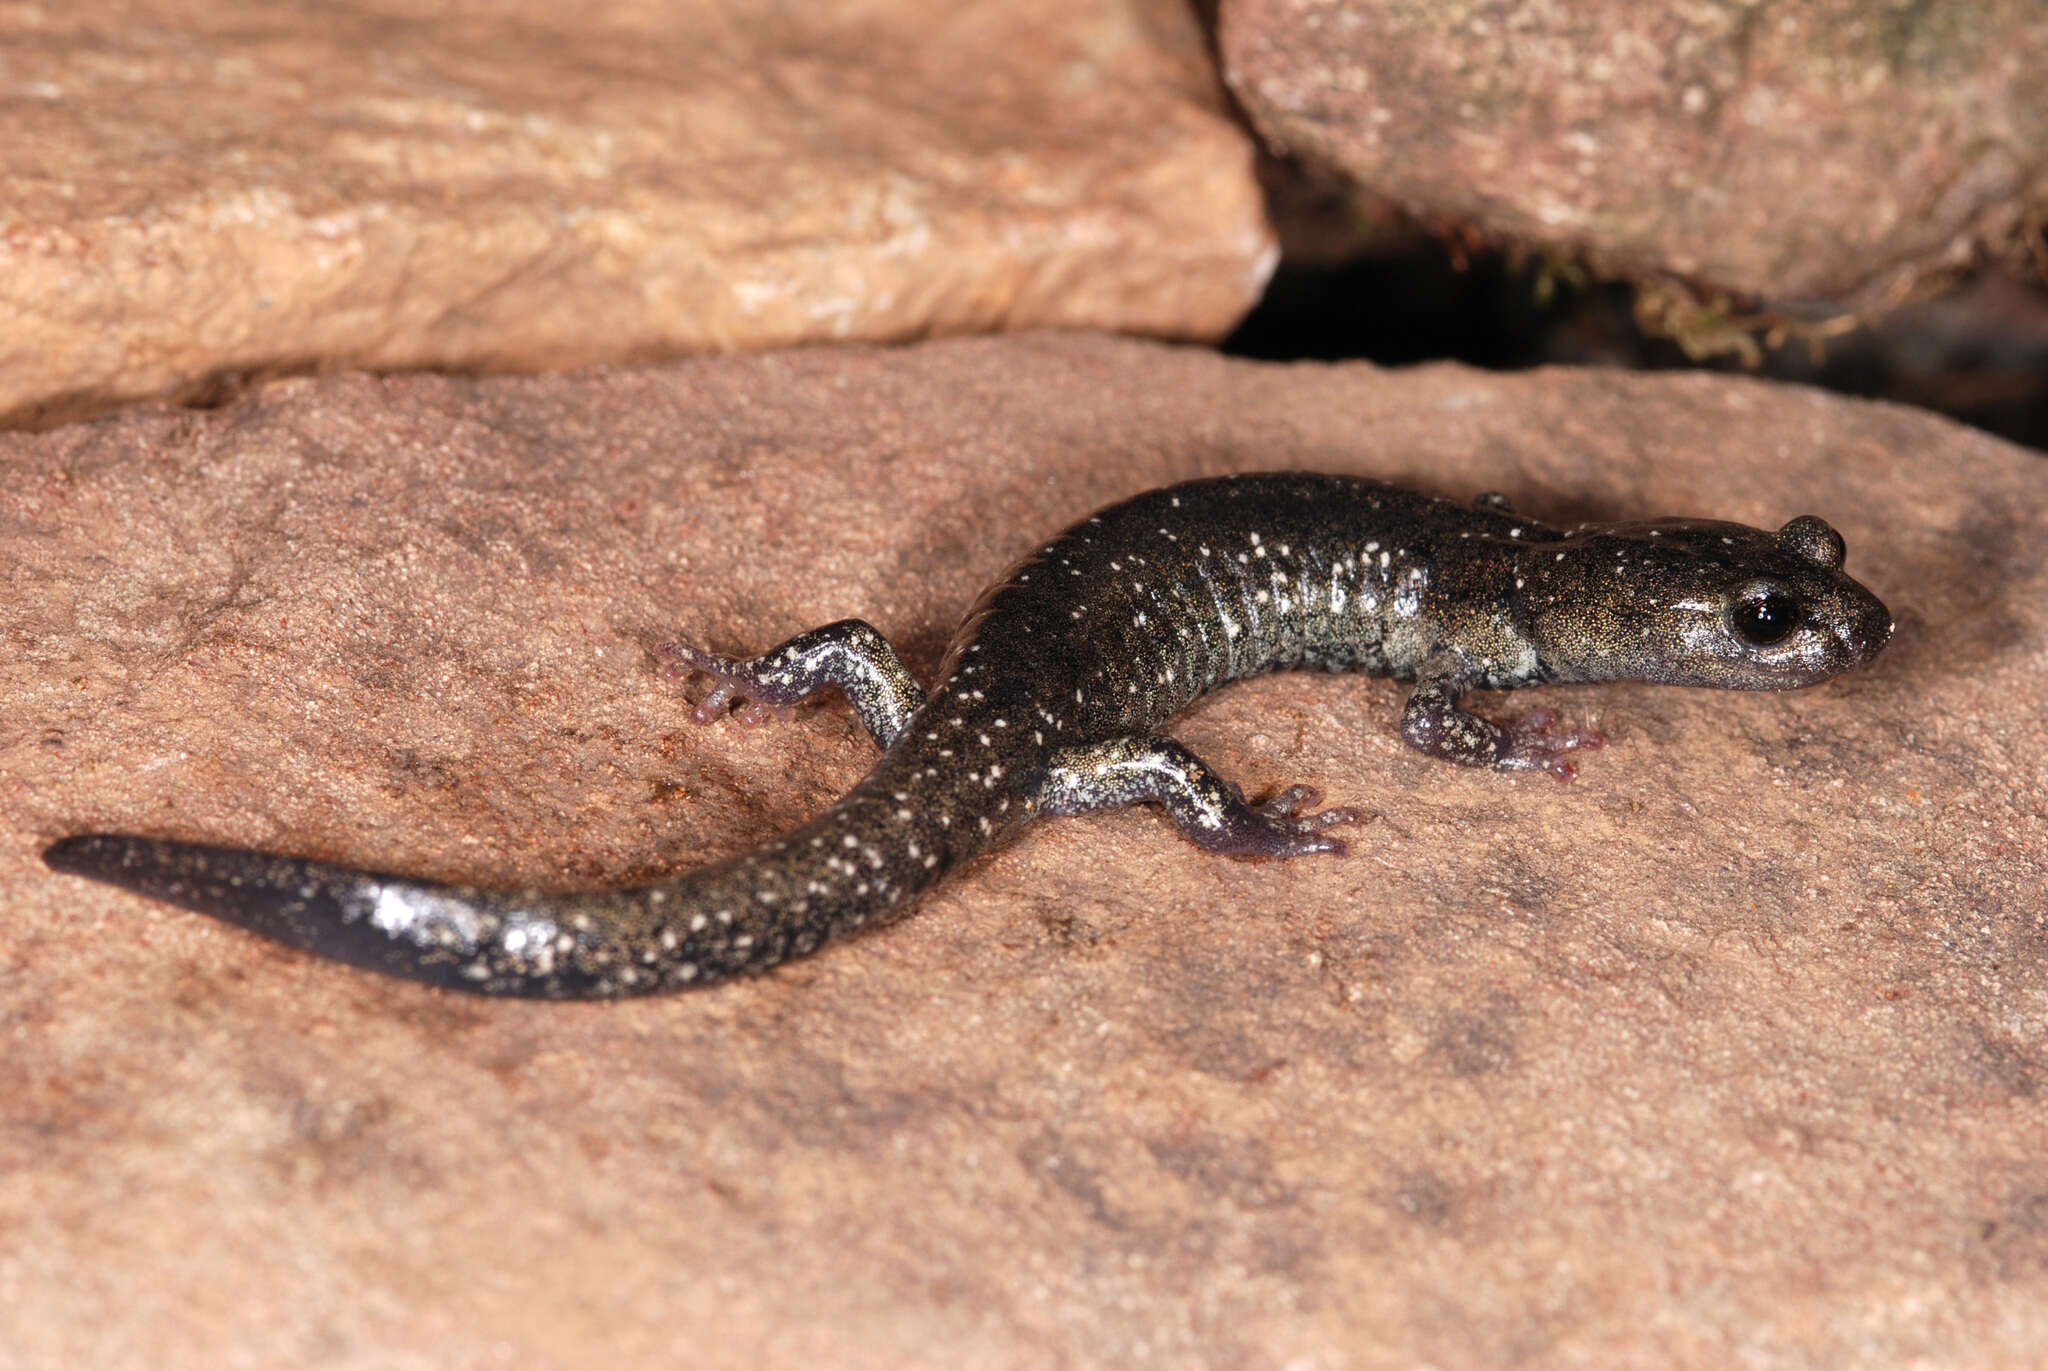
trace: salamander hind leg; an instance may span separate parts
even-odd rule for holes
[[[1577,770],[1567,753],[1600,748],[1604,737],[1594,728],[1559,728],[1559,717],[1554,710],[1538,708],[1506,728],[1457,707],[1464,690],[1455,680],[1424,680],[1414,691],[1402,715],[1402,734],[1408,744],[1427,754],[1464,765],[1510,770],[1540,770],[1563,782],[1572,780]]]
[[[713,689],[692,711],[696,722],[708,724],[723,716],[735,702],[741,703],[740,721],[753,726],[773,717],[788,718],[791,707],[835,687],[844,693],[876,743],[885,749],[894,742],[926,697],[923,687],[881,633],[863,620],[848,619],[805,632],[751,660],[727,657],[679,642],[655,649],[673,677],[700,671],[713,679]]]
[[[1072,815],[1103,808],[1140,803],[1160,804],[1190,840],[1210,851],[1243,857],[1289,857],[1320,853],[1344,855],[1348,845],[1325,830],[1337,825],[1360,822],[1364,816],[1355,809],[1341,807],[1309,812],[1319,797],[1311,787],[1292,785],[1261,805],[1248,802],[1236,785],[1218,776],[1210,766],[1180,743],[1169,738],[1129,737],[1064,750],[1055,756],[1035,797],[1043,814]]]

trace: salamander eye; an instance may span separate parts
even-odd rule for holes
[[[1799,619],[1799,603],[1791,596],[1776,592],[1770,592],[1739,602],[1731,611],[1731,621],[1736,634],[1753,647],[1767,647],[1783,641],[1797,627]]]

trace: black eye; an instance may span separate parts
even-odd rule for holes
[[[1784,640],[1797,626],[1799,614],[1798,602],[1789,595],[1770,593],[1739,603],[1732,612],[1732,624],[1737,634],[1748,644],[1758,647],[1770,646]]]

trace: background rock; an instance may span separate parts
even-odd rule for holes
[[[8,1366],[1413,1367],[2027,1366],[2048,1337],[2048,987],[2041,897],[2048,804],[2048,514],[2036,458],[1918,412],[1723,377],[1256,365],[1144,344],[1050,337],[808,352],[539,379],[282,382],[217,413],[149,409],[0,444],[0,909],[0,1363]],[[868,615],[927,673],[972,594],[1033,541],[1104,501],[1178,476],[1289,465],[1374,473],[1462,496],[1491,487],[1552,519],[1691,512],[1765,523],[1822,512],[1901,626],[1873,669],[1810,692],[1755,696],[1626,686],[1541,693],[1611,736],[1575,785],[1458,772],[1399,746],[1396,685],[1355,677],[1271,676],[1201,703],[1177,732],[1254,790],[1302,780],[1375,812],[1350,859],[1247,864],[1202,857],[1148,811],[1050,823],[956,879],[907,922],[752,982],[646,1003],[554,1006],[464,999],[293,955],[197,917],[42,871],[39,845],[82,827],[124,826],[288,849],[443,876],[568,884],[633,880],[734,850],[815,811],[868,764],[865,736],[837,704],[772,729],[693,728],[647,648],[679,634],[738,651],[847,613]]]
[[[0,423],[45,425],[139,395],[218,396],[248,374],[339,365],[523,370],[705,350],[1049,325],[1097,327],[1196,339],[1220,336],[1255,299],[1274,259],[1243,134],[1225,119],[1200,28],[1175,0],[927,5],[844,0],[734,8],[707,0],[429,7],[351,0],[311,7],[264,0],[130,0],[77,6],[10,5],[0,60]]]
[[[1905,298],[1919,282],[2014,242],[2027,213],[2048,206],[2048,13],[2024,0],[1905,7],[1882,0],[1819,0],[1793,5],[1651,6],[1617,3],[1551,8],[1374,0],[1224,0],[1220,36],[1227,80],[1255,127],[1288,152],[1335,166],[1424,219],[1471,236],[1562,249],[1609,275],[1669,277],[1655,306],[1665,327],[1703,351],[1734,345],[1722,291],[1764,301],[1791,319],[1877,313]]]

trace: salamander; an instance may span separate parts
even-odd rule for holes
[[[1844,572],[1844,540],[1819,517],[1798,516],[1774,532],[1701,519],[1551,527],[1518,514],[1497,494],[1463,505],[1364,479],[1291,472],[1207,479],[1144,493],[1090,516],[1025,557],[979,599],[956,634],[929,693],[878,630],[858,619],[827,624],[744,660],[681,643],[657,650],[669,674],[710,677],[696,720],[778,713],[833,688],[846,695],[883,756],[846,796],[803,827],[735,857],[641,887],[572,893],[489,891],[256,852],[111,832],[69,837],[46,849],[47,865],[210,914],[298,948],[433,985],[497,995],[598,999],[676,990],[763,970],[898,915],[944,875],[1038,819],[1141,803],[1159,805],[1189,840],[1211,852],[1258,859],[1344,853],[1337,829],[1361,818],[1297,784],[1258,804],[1163,728],[1175,713],[1218,686],[1271,670],[1363,671],[1414,681],[1399,723],[1407,744],[1451,763],[1571,779],[1574,753],[1600,745],[1597,732],[1565,727],[1546,709],[1504,726],[1460,708],[1466,692],[1615,679],[1753,690],[1808,686],[1870,661],[1893,632],[1886,605]]]

